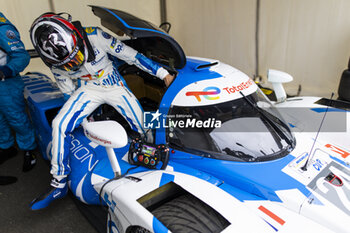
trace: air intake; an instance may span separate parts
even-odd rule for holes
[[[213,62],[209,63],[211,62],[206,63],[203,63],[199,65],[194,68],[196,71],[200,71],[202,70],[209,69],[214,66],[219,64],[219,62],[217,61]]]

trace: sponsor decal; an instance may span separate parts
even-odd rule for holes
[[[309,153],[305,152],[303,154],[295,158],[289,165],[289,167],[299,168],[300,167],[303,165],[307,158],[308,154]]]
[[[90,34],[94,33],[96,29],[93,27],[88,27],[86,28],[85,29],[86,33]]]
[[[78,139],[74,138],[74,136],[70,135],[72,138],[70,149],[70,150],[72,154],[80,163],[85,163],[83,162],[88,161],[88,171],[91,171],[99,161],[99,160],[96,159],[95,163],[94,161],[94,153],[92,152],[81,143]]]
[[[7,30],[6,32],[6,36],[10,39],[15,39],[16,37],[15,31],[14,33],[12,30]]]
[[[1,23],[5,23],[7,21],[5,17],[0,17],[0,21]]]
[[[63,78],[56,78],[56,81],[61,82],[66,82],[66,79],[65,78],[61,79]],[[60,76],[60,75],[59,74],[59,76]]]
[[[115,38],[113,38],[111,43],[110,48],[114,49],[115,46],[117,41]]]
[[[103,56],[97,60],[92,61],[91,64],[93,66],[94,66],[100,63],[105,57],[106,56]]]
[[[294,162],[297,164],[298,164],[306,158],[307,158],[308,154],[309,153],[305,153],[303,154],[297,158],[298,159]]]
[[[157,112],[144,112],[144,128],[148,129],[167,128],[197,128],[220,128],[222,124],[221,120],[217,120],[214,118],[209,118],[204,120],[195,118],[191,115],[182,114],[170,115],[162,115],[157,109]]]
[[[232,94],[236,92],[242,91],[249,88],[249,87],[253,85],[253,82],[250,78],[247,82],[243,82],[237,86],[232,86],[223,88],[223,90],[227,91],[228,94]]]
[[[119,44],[118,46],[117,44],[115,51],[116,53],[120,53],[123,49],[123,44]]]
[[[104,72],[104,71],[105,70],[101,69],[94,74],[96,75],[93,75],[89,74],[81,76],[80,79],[85,80],[93,80],[95,78],[97,79],[103,76]]]
[[[343,159],[344,157],[344,159],[347,158],[350,154],[350,153],[337,147],[330,144],[326,144],[325,147],[328,148],[332,151],[341,155]]]
[[[316,159],[317,160],[313,161],[313,167],[318,171],[320,171],[323,167],[325,164],[320,161],[322,160]]]
[[[94,48],[94,54],[96,57],[99,53],[100,55],[100,51],[96,48]]]
[[[14,46],[12,47],[11,48],[12,52],[13,51],[25,49],[24,48],[23,46]]]
[[[320,158],[324,156],[328,157],[328,153],[318,149],[317,148],[313,154],[313,155],[308,163],[308,168],[309,166],[308,172],[303,171],[301,168],[302,167],[306,164],[306,162],[309,157],[309,153],[305,152],[301,155],[295,158],[288,166],[295,169],[299,173],[303,176],[309,179],[313,178],[315,176],[326,167],[328,163]]]
[[[97,78],[101,78],[103,76],[104,72],[103,68],[102,70],[99,70],[98,73]]]
[[[201,91],[192,91],[186,92],[186,96],[193,96],[198,100],[196,101],[201,102],[201,96],[208,100],[215,100],[219,99],[219,96],[216,96],[222,91],[217,87],[207,87]]]
[[[79,49],[81,48],[77,47],[73,50],[69,56],[70,57],[68,57],[64,60],[54,65],[57,67],[62,65],[65,64],[70,61],[76,56],[79,51]]]
[[[87,131],[86,130],[87,135],[91,138],[96,140],[105,144],[110,144],[111,145],[112,144],[111,141],[110,141],[103,139],[100,138],[92,134]]]
[[[110,39],[111,37],[112,36],[107,33],[103,31],[102,34],[102,36],[106,39]]]
[[[12,42],[8,42],[9,47],[10,46],[14,44],[17,44],[21,41],[14,41]]]

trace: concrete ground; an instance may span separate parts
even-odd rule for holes
[[[0,187],[0,233],[44,233],[48,232],[55,233],[77,233],[81,232],[88,233],[96,233],[96,231],[78,210],[72,199],[72,195],[69,195],[62,199],[55,202],[46,209],[37,211],[30,211],[29,206],[30,202],[37,196],[48,188],[51,177],[49,173],[49,167],[43,159],[39,158],[36,166],[30,171],[26,173],[22,173],[23,154],[20,152],[13,158],[0,165],[0,175],[16,176],[18,179],[17,183]]]

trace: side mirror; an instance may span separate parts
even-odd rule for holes
[[[268,80],[272,85],[277,99],[277,102],[283,102],[287,97],[286,93],[283,87],[282,83],[287,83],[292,81],[293,79],[293,77],[289,74],[281,71],[270,69],[269,69],[267,74]]]
[[[88,122],[84,124],[83,123],[84,131],[85,135],[92,141],[102,146],[106,147],[115,148],[119,148],[123,147],[127,144],[128,140],[127,134],[125,130],[118,122],[112,121],[99,121],[95,122]]]
[[[124,128],[118,123],[114,121],[100,121],[96,122],[86,122],[83,124],[85,136],[95,143],[105,147],[108,155],[109,160],[116,177],[120,176],[121,171],[118,160],[114,152],[113,148],[120,148],[126,146],[128,142],[128,137],[126,132]]]

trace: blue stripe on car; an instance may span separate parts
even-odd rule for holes
[[[344,162],[344,161],[337,158],[333,156],[329,155],[330,157],[331,158],[344,166],[348,167],[349,169],[350,167],[350,165]]]
[[[170,37],[169,35],[163,32],[157,30],[144,28],[133,27],[129,25],[121,18],[113,12],[110,10],[106,8],[102,8],[107,11],[117,18],[125,27],[136,30],[150,31],[165,35]]]
[[[327,111],[328,112],[347,112],[346,110],[333,108],[312,108],[309,110],[311,110],[318,113],[322,113]]]
[[[262,199],[271,201],[282,202],[277,193],[277,191],[284,190],[298,189],[306,198],[311,194],[310,190],[297,180],[286,173],[282,171],[295,157],[291,155],[287,155],[283,159],[279,159],[263,162],[252,162],[246,163],[207,158],[176,150],[176,153],[172,154],[172,159],[182,158],[185,156],[190,157],[193,159],[182,160],[182,164],[203,171],[216,177],[216,178],[225,180],[225,184],[220,185],[219,187],[229,193],[232,193],[239,201],[251,200],[252,197],[254,201],[258,197]],[[238,187],[244,192],[249,192],[252,196],[242,195],[238,195],[236,190],[224,185],[228,184],[231,186]],[[226,175],[230,173],[230,177]],[[219,170],[214,168],[220,168]]]
[[[163,173],[160,181],[159,187],[160,187],[170,182],[174,181],[174,175],[166,173]]]
[[[264,219],[263,220],[277,232],[278,230],[278,229],[274,227],[274,226]]]
[[[168,230],[157,218],[153,217],[153,224],[152,222],[154,232],[157,233],[167,233],[168,231]]]

